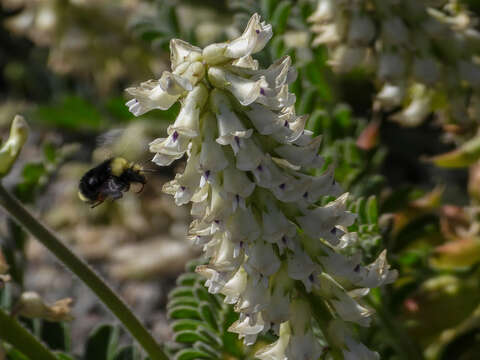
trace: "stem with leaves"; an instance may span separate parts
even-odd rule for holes
[[[84,284],[90,288],[138,342],[143,348],[149,356],[151,360],[167,360],[168,358],[165,354],[160,346],[128,307],[104,281],[97,275],[91,267],[78,257],[66,246],[49,230],[30,214],[31,213],[0,184],[0,204],[6,211],[11,216],[22,226],[41,242],[45,247],[51,251],[58,260],[80,278]],[[38,356],[33,358],[40,359]]]

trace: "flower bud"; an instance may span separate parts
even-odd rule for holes
[[[0,151],[0,177],[7,175],[15,162],[20,152],[28,137],[29,128],[26,122],[22,116],[16,115],[11,125],[10,132],[9,136],[6,142],[1,146]]]
[[[71,298],[67,298],[56,301],[54,304],[50,305],[45,304],[41,297],[36,292],[26,292],[21,295],[19,300],[15,306],[13,311],[15,315],[17,315],[29,318],[39,318],[54,322],[61,321],[69,321],[73,320],[70,306],[73,300]]]

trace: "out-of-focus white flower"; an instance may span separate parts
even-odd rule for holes
[[[399,45],[408,43],[409,37],[408,30],[402,19],[398,17],[393,17],[385,19],[382,23],[382,35],[386,44],[391,45]]]
[[[364,47],[353,47],[346,45],[339,45],[333,52],[330,59],[329,58],[328,63],[336,72],[343,73],[348,72],[361,65],[365,62],[366,58],[368,55],[368,49]]]
[[[149,149],[156,154],[153,161],[162,166],[168,165],[186,154],[187,164],[183,173],[164,185],[164,191],[174,196],[177,205],[192,203],[191,213],[194,218],[189,229],[189,238],[203,250],[210,263],[197,267],[197,272],[205,276],[208,292],[225,294],[225,302],[233,304],[240,317],[228,330],[236,333],[249,345],[255,343],[257,336],[270,330],[281,336],[278,341],[257,353],[260,359],[316,359],[323,351],[314,333],[312,314],[303,294],[316,293],[331,309],[335,316],[343,320],[366,324],[371,313],[353,298],[359,288],[391,282],[394,277],[389,275],[385,257],[359,270],[337,253],[339,247],[346,247],[356,235],[348,233],[348,227],[354,223],[355,216],[347,210],[347,197],[335,181],[332,166],[319,176],[311,176],[309,170],[320,170],[324,162],[319,153],[321,139],[305,129],[306,117],[295,114],[295,97],[287,87],[297,77],[289,56],[280,59],[264,70],[250,55],[261,50],[271,36],[271,26],[261,22],[258,15],[254,15],[242,36],[229,42],[209,45],[202,50],[179,40],[172,40],[172,73],[166,71],[159,80],[129,91],[136,99],[126,103],[134,114],[139,115],[151,109],[166,108],[179,100],[181,108],[175,123],[168,127],[168,137],[154,140]],[[316,205],[324,196],[340,196],[323,207]],[[332,272],[326,286],[318,279],[326,271]],[[341,287],[338,278],[349,282],[349,291]],[[371,24],[358,24],[367,33]],[[368,33],[356,41],[367,41]],[[342,261],[336,265],[337,254]],[[325,241],[333,245],[327,248]]]
[[[422,123],[431,112],[438,112],[442,121],[465,123],[465,117],[473,122],[474,115],[467,110],[472,99],[478,97],[477,90],[480,86],[480,66],[476,58],[478,53],[480,34],[475,28],[478,21],[467,8],[456,1],[446,2],[426,2],[410,0],[398,1],[369,2],[365,0],[351,1],[317,0],[317,8],[307,19],[311,24],[311,31],[313,35],[312,46],[327,45],[329,52],[328,64],[337,72],[349,72],[358,68],[377,73],[375,83],[379,86],[375,104],[390,110],[395,107],[404,107],[391,118],[406,126],[416,126]],[[416,99],[409,97],[409,89],[419,83],[426,85],[429,95]],[[447,102],[431,102],[432,98],[451,98],[454,93],[456,98]],[[465,92],[465,87],[473,90]]]
[[[430,103],[431,105],[431,95],[422,84],[414,84],[410,90],[412,99],[409,105],[400,112],[393,115],[391,119],[400,123],[405,126],[411,127],[419,125],[431,112]]]
[[[396,84],[387,82],[383,86],[379,93],[377,94],[377,98],[387,109],[392,107],[399,106],[402,102],[405,95],[405,88],[403,84]]]
[[[405,73],[406,67],[405,61],[401,55],[396,53],[386,53],[381,56],[379,60],[378,71],[378,77],[385,81],[390,81],[402,79]]]
[[[356,13],[352,18],[350,27],[348,31],[348,43],[355,46],[365,46],[371,43],[375,36],[375,25],[369,16],[362,14]]]

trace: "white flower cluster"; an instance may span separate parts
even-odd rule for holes
[[[478,21],[455,0],[443,1],[441,7],[432,8],[433,1],[411,0],[318,0],[318,5],[315,12],[308,18],[312,25],[311,29],[315,34],[313,45],[325,44],[330,48],[330,63],[337,72],[347,72],[359,66],[375,71],[380,88],[377,97],[378,102],[386,109],[392,109],[400,105],[403,109],[393,115],[393,119],[407,126],[417,126],[433,111],[440,110],[440,114],[445,122],[465,123],[468,118],[472,119],[478,117],[480,109],[479,89],[480,85],[480,63],[477,55],[480,49],[480,34],[474,27]]]
[[[257,336],[271,329],[280,339],[256,354],[259,359],[317,359],[323,350],[312,329],[313,322],[311,308],[304,294],[317,294],[326,310],[327,322],[319,324],[331,346],[340,349],[346,359],[376,358],[376,354],[354,340],[346,323],[368,324],[371,311],[357,301],[372,288],[394,281],[396,273],[390,270],[383,253],[373,264],[362,266],[359,258],[346,258],[337,249],[347,246],[356,236],[347,232],[347,227],[353,224],[355,216],[346,210],[347,193],[322,207],[315,205],[325,195],[341,195],[338,184],[334,181],[332,168],[319,177],[309,175],[308,170],[322,167],[322,158],[318,155],[320,139],[304,128],[306,117],[296,115],[294,109],[295,97],[287,88],[296,76],[289,57],[281,58],[265,70],[250,56],[262,50],[272,35],[272,27],[260,21],[260,17],[255,13],[240,37],[229,42],[210,45],[202,49],[179,40],[170,41],[172,72],[164,72],[159,80],[151,80],[126,91],[135,97],[127,103],[131,112],[140,115],[152,109],[167,109],[178,100],[182,104],[176,122],[168,127],[168,137],[154,140],[149,149],[156,154],[153,161],[162,167],[187,154],[188,158],[185,170],[164,186],[164,191],[173,195],[178,205],[192,203],[191,213],[195,219],[190,226],[190,237],[203,248],[210,262],[196,270],[207,278],[206,285],[211,293],[225,294],[225,303],[234,304],[241,317],[228,330],[239,334],[247,344],[255,343]]]

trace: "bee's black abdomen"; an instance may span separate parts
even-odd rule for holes
[[[108,159],[103,162],[97,166],[91,169],[84,174],[80,180],[79,185],[79,190],[82,195],[86,198],[92,201],[97,201],[102,188],[108,179],[112,176],[111,173],[110,162],[111,164],[112,159]]]
[[[79,196],[84,201],[95,203],[94,207],[109,197],[114,200],[122,197],[124,192],[128,191],[131,183],[135,183],[146,184],[146,177],[140,173],[141,169],[140,167],[128,164],[127,160],[120,158],[110,158],[87,172],[81,179],[79,185]]]

